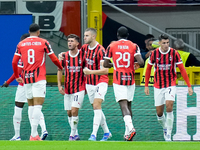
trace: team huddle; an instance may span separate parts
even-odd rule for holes
[[[20,126],[22,110],[24,103],[28,101],[28,114],[31,127],[31,131],[30,140],[45,140],[48,135],[42,111],[42,106],[45,100],[46,88],[46,79],[45,56],[48,55],[52,61],[58,68],[57,74],[58,88],[59,92],[64,96],[64,108],[67,112],[71,131],[69,138],[70,141],[81,140],[78,131],[78,123],[79,121],[78,112],[82,105],[85,94],[87,94],[94,111],[93,126],[93,130],[88,140],[92,141],[96,141],[97,134],[100,124],[104,132],[103,138],[100,141],[106,141],[113,136],[107,125],[106,118],[102,110],[102,102],[105,101],[105,96],[107,92],[109,78],[108,77],[108,68],[114,67],[113,78],[113,87],[116,101],[120,106],[125,125],[125,132],[123,137],[125,141],[132,141],[136,134],[136,130],[133,124],[132,115],[131,103],[134,97],[135,85],[134,74],[136,69],[144,64],[144,62],[141,56],[139,46],[127,39],[129,35],[127,28],[122,26],[117,31],[117,36],[118,40],[111,43],[106,49],[96,41],[97,31],[93,28],[86,28],[84,35],[84,40],[85,44],[78,50],[80,38],[74,34],[70,34],[67,38],[69,51],[60,53],[58,59],[55,55],[48,41],[39,37],[40,33],[40,28],[36,23],[30,25],[29,30],[29,34],[23,35],[17,47],[12,64],[14,72],[10,79],[3,84],[6,88],[15,78],[19,83],[15,98],[15,111],[13,119],[15,134],[11,141],[20,140]],[[175,83],[176,79],[175,64],[179,67],[180,71],[188,86],[188,92],[191,96],[193,92],[188,77],[181,60],[180,56],[177,51],[169,47],[169,38],[165,35],[159,35],[159,41],[160,47],[151,53],[145,77],[145,94],[149,95],[148,83],[152,65],[154,65],[155,70],[154,97],[158,120],[163,128],[164,139],[171,142],[171,133],[173,125],[173,103],[175,100],[176,88]],[[62,79],[63,69],[65,74],[64,89],[62,85]],[[39,124],[42,130],[41,136],[36,132]],[[165,103],[166,104],[167,118],[163,112]]]

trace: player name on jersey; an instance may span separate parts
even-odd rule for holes
[[[38,45],[42,45],[42,43],[40,42],[25,42],[24,44],[23,42],[21,46],[27,46]]]

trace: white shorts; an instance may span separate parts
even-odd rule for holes
[[[71,107],[81,108],[83,101],[84,100],[85,90],[72,94],[65,94],[64,97],[64,109],[67,110],[71,110]]]
[[[16,102],[20,102],[25,103],[27,102],[26,94],[25,93],[24,86],[18,85],[16,92],[15,99]]]
[[[33,99],[33,97],[45,97],[46,93],[46,80],[42,80],[35,83],[25,84],[24,83],[25,91],[27,99]]]
[[[102,82],[96,85],[94,85],[86,84],[86,88],[90,103],[93,104],[95,98],[102,99],[104,102],[104,98],[107,92],[108,84],[104,82]]]
[[[135,84],[127,86],[125,85],[120,85],[113,83],[113,87],[115,96],[116,102],[118,102],[123,99],[125,99],[129,101],[130,102],[133,100],[134,96],[135,88]]]
[[[175,101],[176,90],[176,86],[169,86],[171,87],[163,88],[159,89],[154,87],[154,96],[155,106],[160,106],[166,103],[166,99],[167,100]]]

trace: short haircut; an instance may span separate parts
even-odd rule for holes
[[[166,40],[170,38],[165,34],[161,34],[161,36],[160,34],[158,38],[160,42],[162,40],[164,40],[162,39]]]
[[[22,35],[20,39],[20,41],[24,40],[25,39],[31,35],[28,33],[26,33]]]
[[[31,32],[35,32],[39,30],[40,28],[40,26],[38,24],[34,23],[30,25],[29,30]]]
[[[86,32],[90,31],[91,32],[96,35],[97,35],[97,30],[94,28],[88,28],[84,31]]]
[[[79,35],[78,37],[76,34],[71,34],[67,36],[67,40],[70,38],[74,38],[77,42],[81,42],[80,41]]]
[[[118,37],[125,38],[127,38],[129,34],[128,31],[128,29],[126,27],[122,26],[119,28],[118,27],[117,33]]]
[[[150,34],[146,34],[145,37],[145,41],[147,39],[154,38],[154,35]]]
[[[184,47],[184,41],[181,39],[176,39],[174,42],[174,48],[177,49],[183,49]]]

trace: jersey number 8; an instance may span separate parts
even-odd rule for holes
[[[29,49],[28,52],[28,63],[30,64],[34,64],[35,60],[35,56],[34,58],[35,54],[35,53],[33,49]]]

